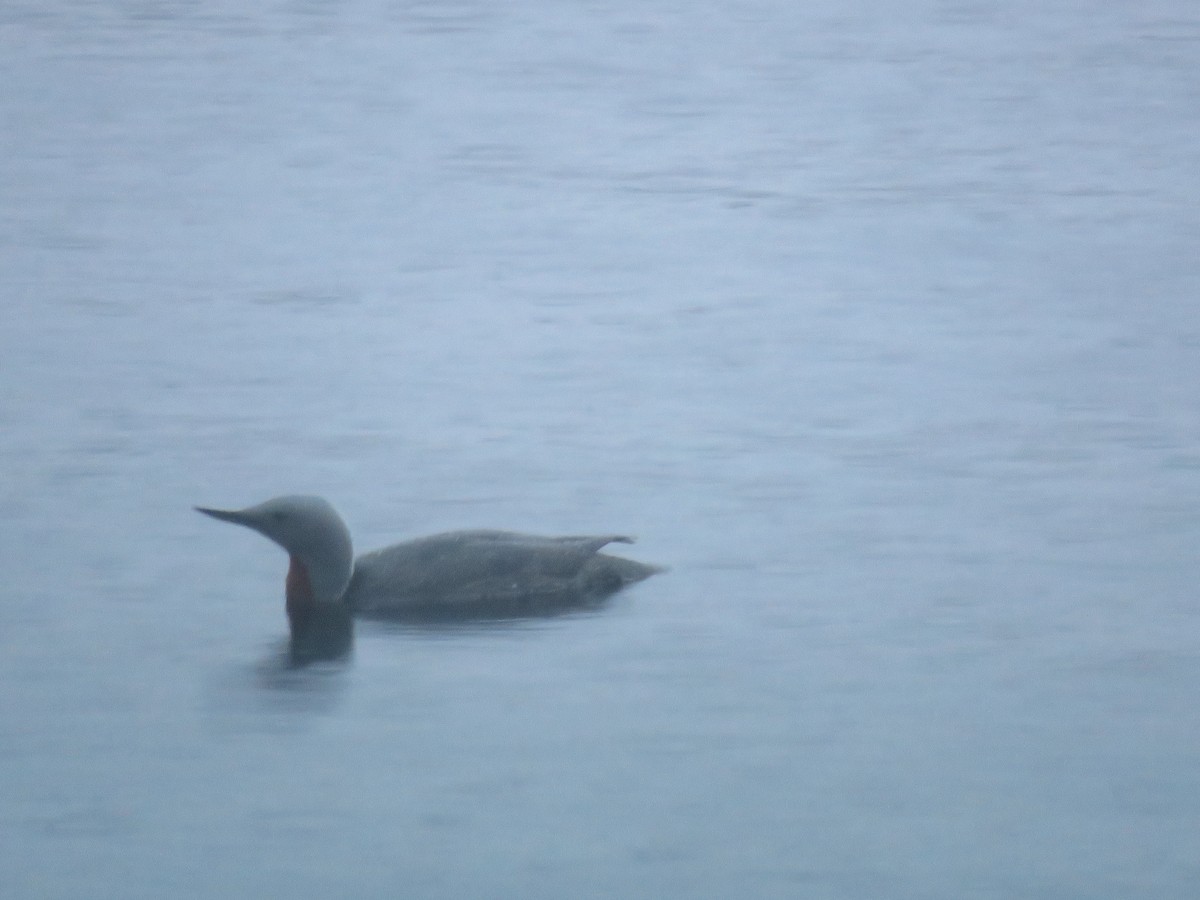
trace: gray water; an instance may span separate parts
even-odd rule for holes
[[[1200,879],[1200,615],[1195,587],[1200,537],[1200,219],[1200,18],[1192,2],[511,2],[287,2],[6,3],[0,13],[0,367],[0,564],[0,872],[5,897],[1192,898]],[[242,506],[285,491],[323,493],[344,513],[360,549],[456,526],[639,534],[631,556],[672,567],[592,613],[456,630],[359,623],[351,660],[296,670],[282,664],[284,556],[256,535],[202,519],[190,505]]]

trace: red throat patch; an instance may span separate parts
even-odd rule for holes
[[[291,556],[289,568],[286,579],[286,611],[293,628],[310,617],[316,601],[313,592],[309,575],[305,567],[295,556]]]

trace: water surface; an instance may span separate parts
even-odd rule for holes
[[[1191,898],[1198,879],[1200,627],[1195,595],[1200,463],[1196,90],[1200,21],[1189,3],[979,3],[491,4],[456,2],[229,4],[149,3],[10,5],[0,16],[4,148],[0,160],[2,557],[0,644],[1,871],[13,897],[456,897]],[[451,527],[638,533],[637,558],[673,567],[590,614],[461,629],[359,624],[349,661],[297,670],[284,665],[283,555],[258,537],[201,519],[191,505],[236,506],[292,491],[323,493],[345,514],[360,549]]]

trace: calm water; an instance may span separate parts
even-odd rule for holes
[[[2,299],[0,683],[0,870],[9,898],[334,897],[1191,898],[1200,879],[1200,610],[1195,588],[1200,538],[1200,223],[1200,18],[1191,2],[674,3],[288,2],[247,14],[242,3],[8,3],[0,13],[0,295]],[[361,549],[449,527],[636,532],[635,556],[673,567],[595,613],[491,628],[406,630],[361,622],[348,664],[295,671],[281,666],[283,556],[261,538],[201,519],[191,504],[240,505],[294,491],[324,493],[343,511]]]

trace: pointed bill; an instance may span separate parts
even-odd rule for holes
[[[250,527],[253,527],[250,517],[246,515],[246,511],[236,510],[224,510],[195,506],[195,510],[218,520]]]

